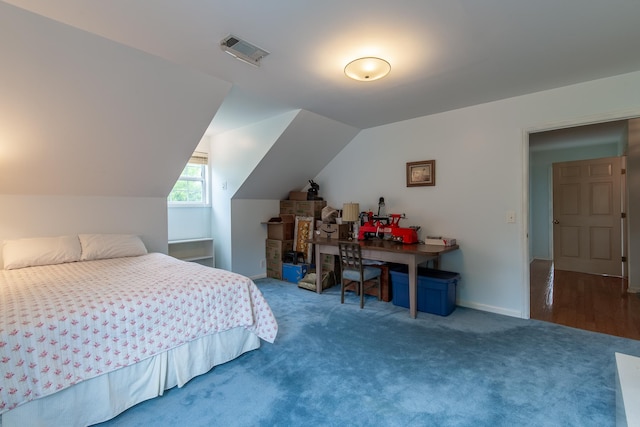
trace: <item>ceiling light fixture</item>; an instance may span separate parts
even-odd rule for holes
[[[362,81],[373,81],[385,77],[390,72],[391,68],[390,63],[378,57],[364,57],[355,60],[346,65],[344,71],[347,76],[355,80]]]

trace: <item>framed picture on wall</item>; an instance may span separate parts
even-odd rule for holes
[[[407,162],[406,167],[406,177],[407,187],[424,186],[435,186],[435,160],[424,160],[426,161]]]

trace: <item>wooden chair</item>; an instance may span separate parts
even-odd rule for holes
[[[360,308],[364,308],[364,300],[365,290],[377,286],[378,290],[378,300],[381,300],[381,271],[379,268],[364,266],[362,260],[360,244],[356,243],[339,242],[340,257],[342,265],[341,282],[341,302],[343,305],[345,292],[346,282],[357,282],[356,291],[360,298]]]

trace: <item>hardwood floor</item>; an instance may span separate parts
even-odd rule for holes
[[[532,319],[542,320],[577,328],[633,339],[640,340],[640,294],[627,293],[626,279],[558,270],[554,270],[551,261],[535,260],[530,264],[530,315]]]

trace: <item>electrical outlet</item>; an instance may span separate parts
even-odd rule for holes
[[[515,211],[507,211],[506,214],[506,222],[509,223],[515,223],[516,221],[516,215]]]
[[[263,258],[260,262],[260,268],[266,268],[266,260],[264,259]]]

